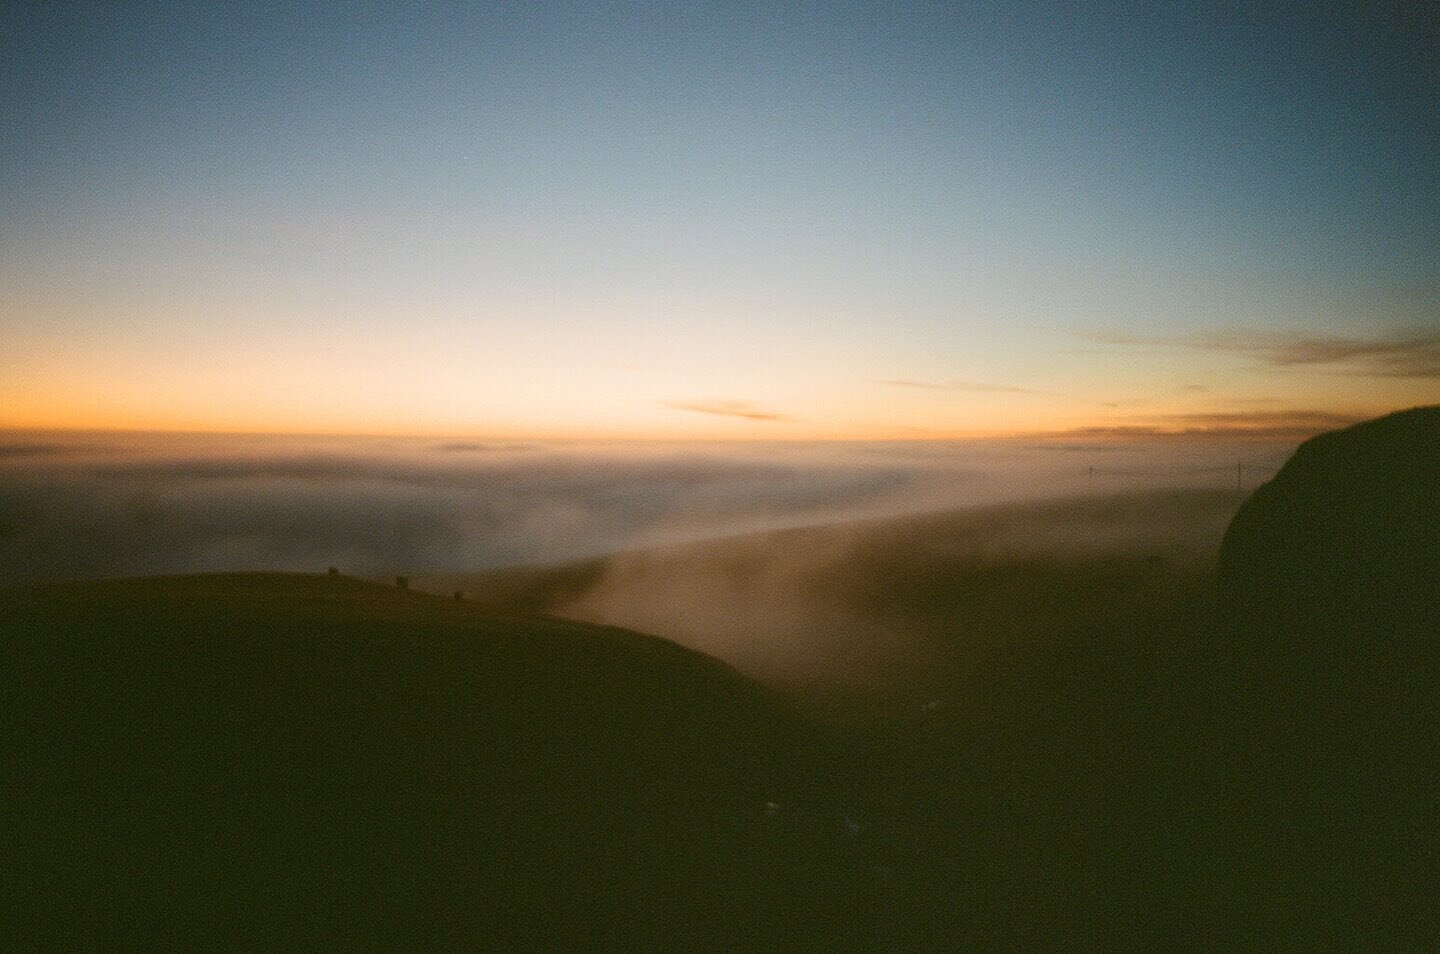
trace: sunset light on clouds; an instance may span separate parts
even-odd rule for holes
[[[405,5],[135,4],[6,9],[0,213],[0,427],[647,438],[872,439],[1059,432],[1314,430],[1440,397],[1440,120],[1435,22],[1397,8],[1308,5],[1290,12],[1186,6],[1133,17],[1128,5],[462,5],[418,12]]]

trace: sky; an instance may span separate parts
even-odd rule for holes
[[[1295,434],[1440,398],[1440,15],[1429,5],[1004,3],[5,4],[0,25],[0,428],[461,435],[492,439],[874,439],[1016,434],[1193,432]]]

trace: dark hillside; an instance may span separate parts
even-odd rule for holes
[[[765,818],[767,801],[790,799],[797,724],[760,689],[714,661],[653,637],[557,621],[495,619],[464,604],[343,578],[256,575],[124,581],[13,590],[0,595],[3,676],[8,929],[22,945],[286,948],[299,946],[675,949],[755,943],[825,946],[843,931],[851,873],[827,834]]]
[[[1418,632],[1435,618],[1410,616],[1409,610],[1433,608],[1440,583],[1440,406],[1411,409],[1307,440],[1273,480],[1258,490],[1238,512],[1223,542],[1219,569],[1223,593],[1239,614],[1272,616],[1279,626],[1332,624],[1338,616],[1363,623],[1366,617],[1403,615],[1407,629]]]
[[[1225,538],[1219,569],[1224,639],[1211,647],[1225,681],[1216,687],[1218,734],[1227,740],[1214,780],[1230,855],[1218,859],[1233,902],[1251,910],[1251,920],[1270,924],[1277,936],[1323,945],[1374,946],[1378,939],[1406,937],[1408,945],[1430,948],[1440,941],[1440,771],[1440,407],[1405,411],[1312,439],[1241,509]]]

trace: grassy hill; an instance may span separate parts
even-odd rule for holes
[[[673,949],[755,943],[823,944],[840,930],[854,877],[832,834],[774,814],[775,803],[804,804],[793,753],[804,745],[802,725],[763,690],[713,659],[635,633],[552,620],[501,618],[462,603],[341,577],[258,574],[98,582],[0,592],[0,683],[3,687],[8,928],[21,945],[274,948],[300,946]]]
[[[1071,944],[1115,946],[1173,936],[1163,913],[1126,920],[1138,883],[1164,874],[1149,827],[1131,823],[1160,792],[1142,747],[1163,744],[1171,727],[1127,735],[1154,706],[1155,631],[1111,626],[1058,648],[993,667],[990,693],[857,726],[819,729],[727,666],[663,640],[599,626],[492,612],[476,605],[342,577],[256,574],[117,581],[13,589],[0,593],[8,906],[14,938],[27,947],[462,948],[497,950],[938,950]]]

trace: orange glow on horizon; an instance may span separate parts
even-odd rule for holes
[[[0,417],[0,432],[81,432],[415,438],[460,438],[492,441],[759,442],[927,441],[1083,438],[1101,442],[1159,438],[1232,439],[1295,437],[1299,439],[1402,408],[1385,406],[1343,411],[1309,411],[1254,414],[1175,410],[1160,414],[1058,415],[1024,425],[999,421],[988,426],[924,426],[913,424],[839,423],[800,421],[759,421],[695,415],[698,419],[668,426],[527,424],[469,424],[460,420],[426,421],[400,419],[359,421],[291,416],[143,414],[93,408],[29,408]]]

